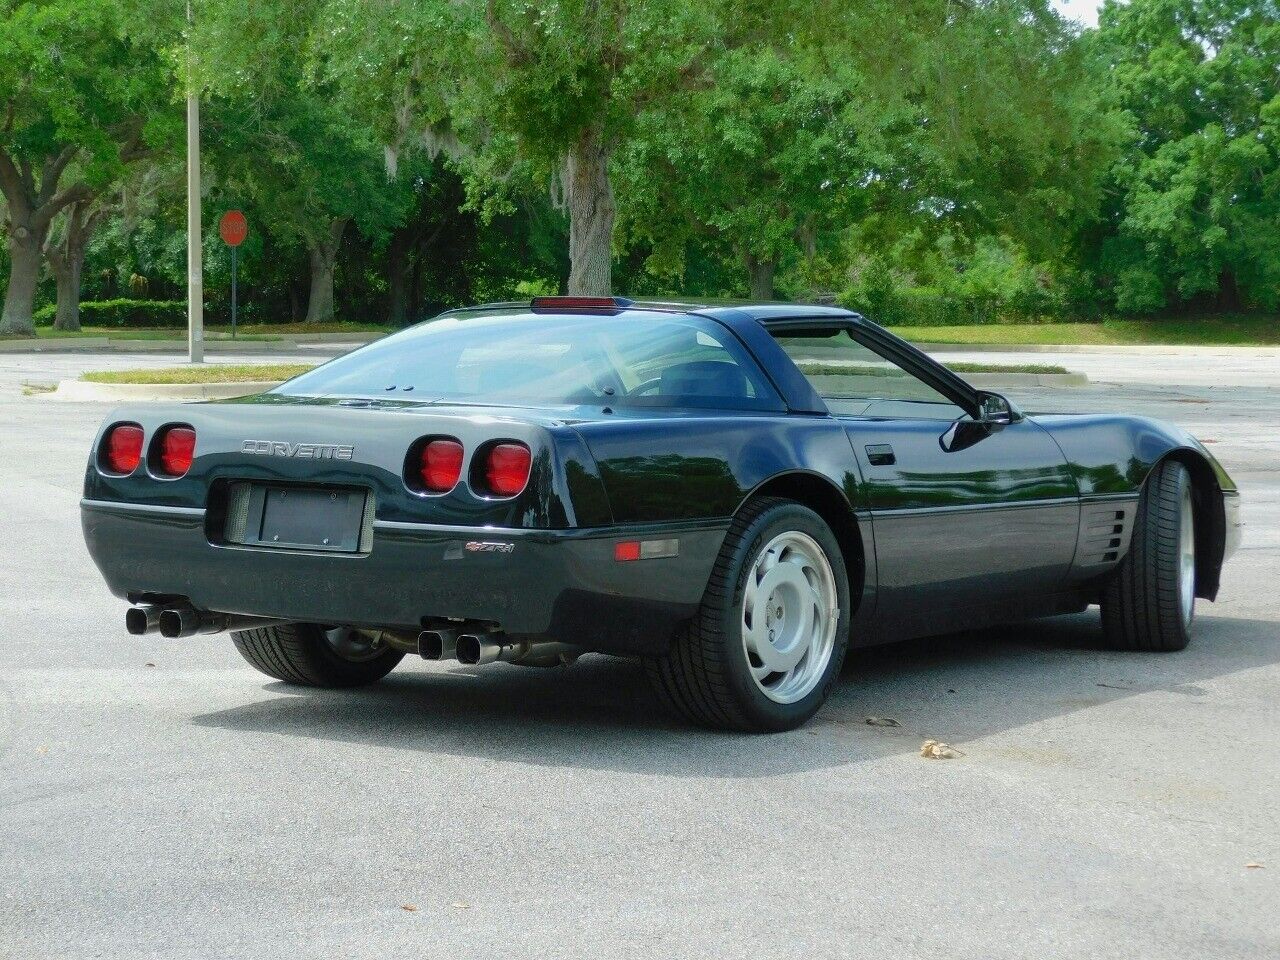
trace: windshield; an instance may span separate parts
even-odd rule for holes
[[[432,401],[493,405],[699,406],[738,409],[781,409],[782,404],[750,356],[730,333],[706,318],[633,312],[609,316],[488,315],[446,316],[395,334],[291,380],[273,392],[289,395],[392,396]]]

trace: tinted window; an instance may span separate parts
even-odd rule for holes
[[[832,413],[839,415],[894,416],[952,420],[964,413],[950,399],[898,365],[856,341],[844,330],[833,336],[779,337],[778,341],[827,404]]]
[[[714,322],[700,318],[646,313],[626,313],[615,316],[470,315],[437,319],[383,339],[282,385],[276,392],[286,394],[366,396],[382,395],[449,402],[503,405],[696,406],[754,409],[780,409],[781,403],[741,344]]]

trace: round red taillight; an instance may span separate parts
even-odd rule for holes
[[[455,440],[445,439],[435,439],[426,443],[422,450],[420,460],[420,477],[422,485],[428,491],[438,493],[448,492],[455,487],[462,472],[464,450],[462,444]]]
[[[143,449],[144,430],[136,424],[118,424],[110,429],[106,437],[104,448],[104,457],[107,467],[114,472],[124,474],[132,473],[140,463]]]
[[[489,449],[485,467],[485,479],[487,488],[492,494],[500,496],[513,496],[520,493],[525,487],[528,481],[531,465],[531,454],[529,448],[522,443],[504,442],[495,445]]]
[[[161,436],[158,455],[159,473],[169,477],[180,477],[187,473],[192,464],[196,442],[196,434],[193,428],[182,426],[176,426],[166,429]]]

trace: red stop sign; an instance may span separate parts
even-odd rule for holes
[[[237,247],[244,241],[247,235],[247,221],[243,213],[237,210],[231,210],[224,214],[220,222],[219,229],[220,235],[226,244],[232,247]]]

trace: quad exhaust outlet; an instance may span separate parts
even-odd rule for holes
[[[585,651],[580,647],[555,641],[514,640],[501,631],[460,624],[458,628],[450,627],[421,630],[416,639],[416,651],[423,659],[431,661],[454,661],[466,665],[479,665],[500,662],[531,666],[552,666],[571,663]],[[164,637],[173,639],[284,624],[290,621],[198,610],[188,605],[140,605],[129,608],[125,615],[126,630],[130,635],[140,636],[158,632]],[[392,645],[408,652],[415,650],[413,635],[393,631],[362,632],[391,641]]]
[[[456,659],[456,652],[459,630],[446,628],[434,630],[423,630],[418,637],[418,652],[423,659],[432,661],[451,660]]]
[[[550,666],[573,662],[583,652],[580,647],[553,641],[515,641],[500,632],[461,633],[457,638],[456,657],[459,663],[466,665],[480,665],[497,662],[534,666]]]
[[[243,630],[286,622],[277,619],[241,616],[209,611],[200,611],[188,606],[172,606],[149,605],[132,607],[126,611],[125,624],[128,633],[137,636],[146,635],[157,631],[166,638],[184,638],[200,634],[214,634],[231,630]]]

